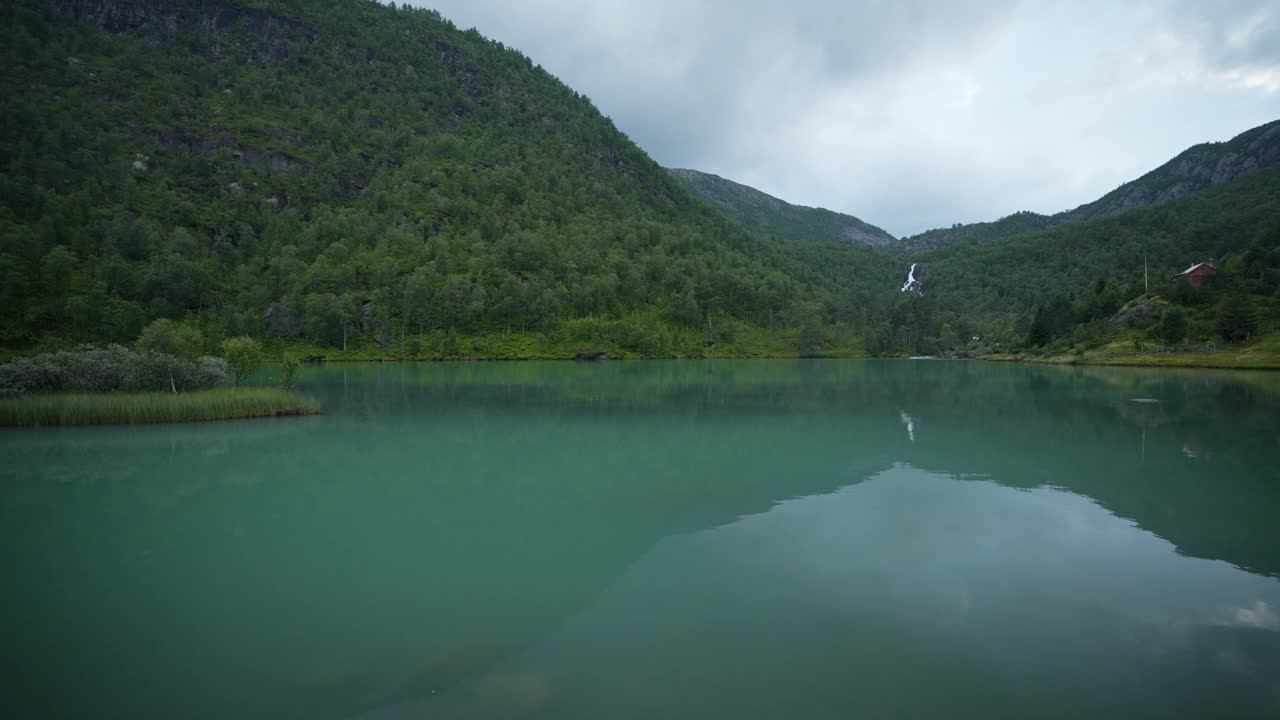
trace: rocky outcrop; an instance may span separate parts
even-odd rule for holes
[[[1190,148],[1158,168],[1093,202],[1054,217],[1059,222],[1072,222],[1120,212],[1133,208],[1162,203],[1257,172],[1280,162],[1280,120],[1248,131],[1227,142],[1202,144]]]
[[[1167,309],[1167,303],[1145,295],[1141,295],[1128,303],[1117,312],[1110,320],[1111,324],[1118,328],[1127,328],[1131,327],[1146,328],[1157,322]]]
[[[340,173],[338,177],[339,190],[339,194],[347,198],[351,198],[356,196],[367,187],[368,182],[368,178],[365,174],[349,173]]]
[[[201,50],[207,58],[214,58],[231,49],[237,50],[258,61],[280,61],[289,57],[291,43],[301,39],[312,40],[317,35],[311,28],[293,19],[255,8],[244,7],[222,0],[154,0],[147,2],[132,0],[56,0],[50,4],[55,12],[91,22],[108,32],[152,35],[157,40],[181,31],[196,31],[204,34],[209,41]],[[233,41],[227,31],[235,26],[244,31]]]
[[[307,175],[314,171],[314,165],[308,161],[281,152],[271,151],[241,143],[235,132],[224,128],[210,128],[200,133],[174,130],[164,130],[142,125],[132,125],[130,129],[130,137],[137,141],[153,144],[175,153],[184,152],[194,156],[210,155],[223,150],[229,151],[230,156],[252,168],[271,175],[281,176],[293,173]]]

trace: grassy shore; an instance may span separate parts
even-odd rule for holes
[[[1183,352],[1134,352],[1131,341],[1120,341],[1076,354],[1046,355],[993,355],[984,357],[985,360],[1061,364],[1207,368],[1248,369],[1280,369],[1280,333],[1272,333],[1247,342],[1220,346],[1214,350],[1202,350]]]
[[[706,345],[702,333],[686,332],[672,344],[656,352],[648,353],[607,341],[587,341],[567,339],[556,335],[547,336],[530,332],[494,333],[483,335],[459,335],[448,339],[442,332],[411,335],[403,345],[396,337],[391,347],[376,347],[369,338],[353,339],[347,349],[319,345],[302,340],[269,340],[264,342],[267,357],[275,358],[287,351],[301,358],[315,358],[339,362],[421,360],[568,360],[605,354],[618,359],[736,358],[783,358],[801,356],[797,349],[798,331],[780,331],[773,333],[757,328],[743,327],[729,340],[721,339],[713,345]],[[833,336],[824,339],[818,357],[865,357],[867,352],[858,338]]]
[[[244,387],[235,389],[228,388],[186,393],[67,393],[37,394],[0,399],[0,426],[42,427],[76,425],[137,424],[189,422],[316,414],[320,409],[315,401],[293,392],[275,388]]]

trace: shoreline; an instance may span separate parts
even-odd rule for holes
[[[1149,357],[1156,360],[1155,356],[1140,356],[1109,358],[1092,358],[1078,359],[1074,357],[1062,356],[1033,358],[1008,356],[991,356],[973,359],[999,363],[1050,365],[1061,366],[1118,367],[1158,369],[1166,368],[1189,369],[1238,370],[1273,372],[1280,371],[1280,362],[1268,361],[1255,364],[1239,363],[1232,364],[1228,361],[1216,361],[1204,362],[1199,360],[1173,361],[1164,362],[1143,360]]]
[[[293,391],[266,387],[241,387],[179,393],[151,392],[104,393],[46,393],[0,398],[0,428],[38,428],[171,424],[317,415],[321,412],[318,401]]]

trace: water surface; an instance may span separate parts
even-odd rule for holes
[[[228,718],[424,718],[1275,717],[1280,708],[1280,374],[1033,367],[954,362],[783,361],[333,365],[303,370],[301,384],[328,408],[326,416],[179,426],[0,432],[0,546],[7,575],[0,599],[7,690],[0,706],[5,717]]]

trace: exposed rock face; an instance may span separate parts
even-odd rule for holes
[[[107,31],[115,33],[130,32],[141,34],[170,35],[177,31],[196,30],[204,33],[210,42],[201,49],[209,59],[222,55],[227,37],[223,31],[238,23],[247,31],[248,44],[236,47],[250,57],[262,61],[279,61],[288,58],[290,42],[295,39],[313,39],[316,33],[298,21],[259,9],[242,7],[220,0],[163,0],[145,3],[128,0],[57,0],[51,4],[55,12],[90,21]]]
[[[1167,308],[1167,304],[1145,295],[1141,295],[1128,303],[1117,312],[1111,319],[1111,324],[1118,328],[1138,327],[1142,328],[1149,327],[1159,320]]]
[[[339,191],[341,195],[348,198],[356,196],[367,187],[368,181],[368,177],[362,174],[348,173],[342,173],[338,175]]]
[[[755,189],[714,175],[686,169],[669,169],[670,173],[697,194],[721,208],[730,217],[761,237],[788,240],[836,240],[873,247],[885,247],[895,245],[898,240],[882,229],[864,222],[858,218],[824,209],[793,205]]]
[[[1207,143],[1192,147],[1158,168],[1093,202],[1056,216],[1060,222],[1071,222],[1124,211],[1132,208],[1161,203],[1251,174],[1280,162],[1280,120],[1245,132],[1225,143]]]
[[[240,143],[235,133],[224,128],[210,128],[199,133],[193,132],[156,129],[141,125],[130,126],[130,135],[133,139],[158,145],[172,152],[185,152],[195,156],[207,155],[223,150],[229,150],[232,157],[255,169],[278,176],[296,172],[303,175],[309,174],[315,169],[312,163],[284,153],[268,151]]]

